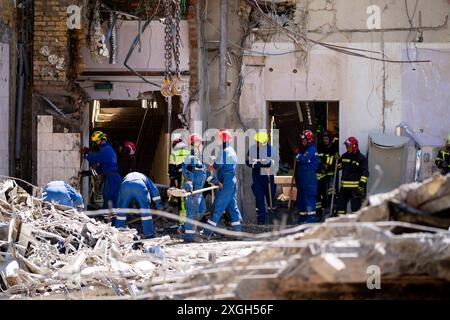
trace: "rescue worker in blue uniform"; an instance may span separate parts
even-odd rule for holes
[[[255,197],[257,222],[259,224],[265,224],[267,212],[266,205],[266,201],[267,201],[269,212],[273,215],[270,217],[272,221],[276,212],[276,185],[274,179],[274,168],[276,163],[278,163],[278,152],[268,143],[269,137],[267,132],[259,131],[253,137],[256,143],[251,145],[247,154],[246,165],[252,169],[252,187],[251,187]]]
[[[232,138],[231,133],[225,129],[220,129],[218,135],[217,140],[220,145],[218,155],[214,163],[214,175],[209,176],[207,179],[208,182],[219,186],[219,190],[215,193],[215,197],[213,205],[214,210],[207,223],[216,227],[226,209],[231,217],[231,223],[233,231],[241,231],[241,223],[242,217],[237,204],[237,185],[236,172],[238,159],[235,151],[229,144],[229,142]],[[203,235],[209,237],[213,234],[211,229],[205,228]]]
[[[84,204],[83,199],[80,193],[74,188],[65,182],[63,181],[52,181],[47,184],[43,189],[42,200],[46,202],[54,203],[70,207],[84,208]]]
[[[353,213],[359,210],[366,195],[367,180],[369,176],[368,165],[368,160],[359,150],[359,141],[354,137],[349,137],[344,143],[347,149],[347,151],[341,157],[338,162],[338,169],[342,170],[341,185],[337,202],[337,215],[345,215],[348,201],[351,201],[351,209]]]
[[[203,160],[202,151],[203,138],[198,134],[195,133],[188,136],[188,142],[191,148],[190,155],[186,156],[182,164],[183,186],[182,184],[183,189],[189,192],[202,189],[205,183],[207,176],[207,168]],[[186,217],[190,219],[197,220],[204,209],[204,200],[202,192],[196,194],[190,195],[185,198]],[[184,222],[184,232],[182,236],[183,240],[187,242],[195,241],[195,226],[188,222]]]
[[[95,169],[96,173],[104,176],[103,187],[103,209],[108,209],[110,201],[113,209],[117,207],[117,199],[121,181],[121,177],[118,170],[117,157],[115,152],[111,144],[107,142],[106,134],[100,131],[96,131],[92,134],[91,139],[100,149],[94,153],[88,153],[88,149],[86,148],[82,150],[83,155],[91,164],[95,164],[97,165]],[[84,171],[82,174],[86,174]]]
[[[118,200],[118,208],[128,208],[132,200],[136,201],[140,209],[150,209],[152,201],[158,210],[162,210],[163,208],[158,188],[148,177],[141,173],[137,172],[131,172],[123,180],[120,186],[120,190]],[[144,238],[150,238],[154,236],[152,216],[150,213],[141,213],[141,220],[144,234]],[[116,228],[123,228],[125,225],[127,217],[125,213],[118,212],[115,225]]]
[[[316,171],[318,168],[318,154],[315,145],[313,144],[314,136],[310,130],[304,130],[301,136],[301,147],[299,152],[296,156],[296,162],[297,160],[295,176],[296,177],[297,197],[296,202],[299,215],[298,223],[313,223],[318,221],[318,217],[316,213],[317,189],[317,180]]]

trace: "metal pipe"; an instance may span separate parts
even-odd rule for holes
[[[24,103],[25,80],[24,65],[25,59],[24,61],[25,50],[23,42],[18,44],[19,54],[19,69],[18,73],[19,77],[18,81],[17,102],[16,106],[15,123],[15,143],[14,148],[15,146],[14,152],[16,160],[20,160],[21,156],[21,146],[22,138],[21,140],[22,126],[22,122]]]
[[[110,48],[110,64],[117,64],[117,29],[116,24],[117,18],[115,14],[111,12],[109,19],[110,29],[110,42],[109,40]]]
[[[225,104],[226,96],[226,79],[227,57],[227,0],[221,0],[220,9],[220,49],[219,72],[219,94],[220,108]]]

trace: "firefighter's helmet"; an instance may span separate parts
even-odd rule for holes
[[[257,143],[258,142],[262,144],[266,144],[269,140],[269,136],[268,133],[263,131],[259,131],[254,135],[254,139]]]
[[[351,148],[358,148],[359,143],[357,139],[354,137],[352,136],[348,138],[344,143],[345,145],[349,145],[353,147]]]
[[[200,134],[194,133],[192,134],[190,134],[187,139],[188,139],[189,144],[192,145],[196,142],[198,141],[199,142],[203,142],[202,136]]]
[[[312,131],[310,130],[304,130],[302,133],[301,137],[302,141],[304,139],[306,139],[308,143],[312,143],[310,142],[314,141],[314,135]]]
[[[218,136],[223,143],[230,141],[232,138],[232,136],[230,132],[226,129],[222,129],[218,131]]]

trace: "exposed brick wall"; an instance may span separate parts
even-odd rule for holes
[[[188,20],[188,24],[189,46],[190,50],[189,57],[189,67],[190,77],[189,92],[191,100],[197,100],[198,86],[199,79],[198,66],[198,60],[199,56],[198,49],[198,28],[196,12],[196,8],[197,0],[189,0],[189,4],[187,16]]]
[[[66,9],[69,4],[64,4],[65,1],[53,0],[36,0],[34,3],[34,48],[33,71],[34,88],[38,91],[47,86],[55,88],[64,87],[66,79],[66,69],[62,70],[56,70],[55,66],[50,64],[48,57],[41,54],[40,51],[44,46],[48,47],[50,53],[64,59],[66,66],[68,55],[67,50],[69,33],[66,25],[67,17]],[[55,73],[51,76],[49,73]]]
[[[69,31],[67,27],[67,7],[74,4],[73,0],[36,0],[34,3],[34,44],[33,73],[34,87],[35,91],[55,91],[67,87],[69,80],[75,78],[82,68],[82,62],[80,49],[84,43],[84,34],[83,30],[73,30]],[[64,59],[63,69],[59,70],[49,62],[49,57],[43,55],[40,51],[43,47],[47,47],[50,54]]]

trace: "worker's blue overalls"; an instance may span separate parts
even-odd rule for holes
[[[203,162],[202,156],[198,150],[196,154],[193,147],[191,149],[191,153],[184,160],[182,165],[183,185],[182,184],[183,189],[189,192],[202,189],[205,183],[207,175],[206,165]],[[185,198],[185,205],[187,218],[195,220],[199,219],[199,215],[205,211],[204,198],[202,193],[198,193],[196,194],[190,195]],[[184,233],[182,237],[186,241],[195,241],[195,228],[190,222],[184,222]]]
[[[247,166],[252,168],[252,190],[255,196],[257,220],[258,224],[265,224],[267,215],[266,202],[267,202],[270,212],[275,214],[276,206],[276,185],[274,181],[274,168],[277,161],[277,151],[268,144],[264,145],[256,143],[250,147],[247,155],[246,164]],[[269,180],[270,182],[270,189],[271,197],[269,195]],[[270,204],[270,198],[273,201]]]
[[[316,222],[318,219],[316,212],[317,191],[318,185],[316,171],[318,168],[318,154],[316,148],[313,144],[310,144],[302,149],[296,156],[297,165],[296,166],[296,177],[297,197],[296,202],[299,213],[298,223],[307,223]]]
[[[109,203],[111,200],[112,207],[115,208],[117,207],[117,199],[121,182],[121,177],[118,172],[117,157],[115,152],[113,149],[111,144],[105,142],[100,145],[100,149],[97,152],[84,155],[87,160],[92,164],[97,164],[96,170],[97,174],[105,176],[103,182],[104,186],[103,191],[103,208],[106,209],[109,207]]]
[[[46,202],[56,203],[62,205],[72,207],[84,207],[83,199],[81,195],[78,191],[68,184],[63,181],[52,181],[44,187],[42,196],[42,200]]]
[[[235,150],[226,143],[224,143],[214,164],[215,176],[209,176],[207,181],[215,184],[222,183],[223,187],[215,192],[215,199],[213,204],[214,210],[208,222],[208,224],[216,227],[226,209],[229,212],[231,217],[231,224],[234,231],[241,231],[241,223],[242,217],[237,204],[237,180],[235,175],[237,167],[237,156]],[[211,236],[212,230],[205,227],[204,234],[207,237]]]
[[[157,186],[146,176],[138,172],[132,172],[126,176],[120,186],[120,190],[119,194],[118,203],[118,208],[128,208],[132,200],[136,201],[140,209],[150,209],[152,200],[155,203],[158,210],[162,210],[162,204],[160,195]],[[152,215],[149,213],[141,213],[141,219],[144,235],[149,237],[153,235],[153,226]],[[119,212],[116,219],[115,227],[118,228],[124,227],[126,222],[126,214]]]

